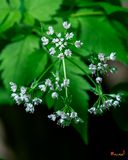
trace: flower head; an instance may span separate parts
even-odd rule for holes
[[[71,25],[71,24],[66,21],[64,23],[63,21],[63,26],[65,29],[69,29]]]
[[[54,34],[54,30],[52,26],[49,26],[48,29],[47,34],[49,35],[53,35]]]
[[[53,27],[51,26],[49,26],[48,28],[48,32],[47,30],[46,35],[42,36],[41,40],[44,48],[48,51],[49,54],[60,59],[63,59],[65,57],[70,57],[72,56],[72,52],[70,48],[69,50],[69,47],[74,46],[77,48],[79,48],[84,44],[79,40],[78,40],[74,42],[74,34],[73,32],[69,32],[69,31],[65,33],[65,31],[61,33],[60,32],[58,33],[55,32]],[[68,30],[71,26],[71,24],[66,21],[62,23],[64,24],[63,25],[64,29]]]
[[[75,42],[75,46],[76,48],[80,48],[83,44],[80,40]]]
[[[57,121],[57,124],[61,126],[61,127],[65,127],[70,125],[72,122],[76,123],[80,123],[84,121],[80,118],[78,116],[77,112],[76,112],[72,110],[70,110],[67,112],[63,110],[58,110],[58,111],[50,115],[48,115],[48,118],[52,120],[53,121]]]
[[[49,43],[49,39],[45,38],[47,37],[42,37],[41,39],[42,43],[44,46],[48,44]]]
[[[109,57],[110,60],[114,61],[116,58],[116,53],[114,52],[112,52]]]

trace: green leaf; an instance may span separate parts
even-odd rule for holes
[[[74,126],[79,133],[86,144],[88,143],[88,102],[89,98],[87,93],[86,90],[90,87],[87,81],[80,76],[73,74],[72,73],[69,77],[71,82],[70,93],[71,91],[72,99],[72,105],[73,109],[77,112],[79,117],[82,118],[82,119],[84,122],[80,124],[74,124]]]
[[[100,9],[104,10],[105,13],[109,15],[117,12],[121,12],[128,13],[128,9],[120,6],[111,4],[106,2],[84,2],[86,1],[79,2],[78,0],[77,4],[79,7],[83,7],[95,9],[102,10]]]
[[[114,19],[112,20],[111,21],[113,26],[117,31],[120,35],[120,37],[121,37],[127,41],[128,41],[128,31],[126,27],[124,25],[118,21]]]
[[[66,59],[66,61],[67,71],[72,73],[77,74],[85,75],[85,73],[89,73],[89,71],[88,66],[79,58],[81,57],[76,56],[72,56],[71,61],[70,59]],[[83,71],[84,69],[84,73]]]
[[[11,101],[10,96],[7,90],[6,90],[2,88],[0,88],[0,105],[11,104]]]
[[[54,0],[56,1],[50,0],[34,0],[32,1],[28,0],[24,0],[24,4],[26,9],[28,13],[29,14],[33,17],[40,21],[46,21],[51,20],[51,16],[55,14],[58,9],[59,9],[62,2],[62,0]]]
[[[21,0],[9,0],[10,5],[12,9],[19,9],[21,4]]]
[[[55,103],[55,101],[48,92],[45,97],[45,101],[48,108],[49,109],[51,109]]]
[[[3,50],[1,55],[0,58],[2,61],[0,68],[2,71],[3,69],[2,76],[3,80],[6,87],[8,87],[8,83],[11,81],[13,81],[17,83],[19,85],[26,85],[30,83],[35,78],[43,71],[45,66],[47,62],[47,56],[48,55],[40,53],[43,51],[37,50],[39,47],[39,39],[36,37],[31,35],[29,36],[28,36],[24,39],[18,42],[17,42],[10,44]]]
[[[71,84],[69,89],[69,93],[71,93],[72,97],[72,103],[71,105],[73,109],[77,112],[79,116],[84,122],[85,123],[78,124],[74,124],[74,126],[81,136],[85,143],[88,143],[88,102],[89,98],[87,93],[86,91],[90,89],[90,84],[86,81],[87,80],[80,75],[85,75],[85,73],[78,68],[75,64],[72,63],[67,60],[66,63],[66,67],[68,71],[68,77],[70,80]],[[81,61],[79,57],[73,57],[72,60],[73,61],[81,67],[83,71],[84,69],[88,74],[88,67]]]
[[[117,12],[124,12],[128,13],[128,9],[126,8],[121,7],[116,5],[109,4],[109,3],[102,2],[97,4],[104,9],[107,14],[111,14]]]
[[[81,24],[81,30],[80,39],[86,44],[87,48],[87,50],[97,52],[104,52],[105,54],[109,54],[112,52],[116,52],[117,54],[117,59],[125,63],[128,63],[128,57],[127,52],[123,44],[123,43],[120,38],[118,33],[110,24],[105,17],[82,17],[84,18],[79,18],[79,20]]]
[[[19,11],[17,10],[13,10],[15,11],[11,11],[7,17],[4,21],[4,23],[3,21],[0,25],[0,33],[1,33],[12,27],[14,24],[19,22],[21,18],[21,15]]]
[[[6,17],[9,12],[9,7],[6,1],[7,0],[0,0],[0,24],[2,22],[5,17]]]
[[[24,15],[24,17],[23,21],[26,25],[30,25],[30,26],[34,25],[35,20],[31,15],[26,12]]]

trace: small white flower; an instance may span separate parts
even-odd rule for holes
[[[71,112],[70,117],[71,118],[76,118],[78,116],[77,113],[78,112]]]
[[[61,33],[58,33],[57,36],[59,39],[61,37]]]
[[[46,79],[45,82],[46,87],[47,86],[51,86],[52,84],[51,80],[50,79]]]
[[[59,50],[62,51],[63,47],[64,49],[65,47],[63,44],[59,46]]]
[[[20,93],[20,98],[22,102],[25,101],[26,97],[26,94],[24,94]]]
[[[28,95],[27,94],[24,98],[25,103],[28,103],[30,99],[30,96]]]
[[[9,82],[9,83],[11,86],[16,85],[14,82]]]
[[[91,115],[92,113],[96,114],[96,108],[94,107],[90,107],[92,108],[88,109],[88,111]]]
[[[52,42],[55,43],[59,42],[59,39],[57,38],[53,38]]]
[[[63,85],[64,87],[68,87],[70,83],[70,80],[68,79],[64,79],[63,81]]]
[[[55,113],[59,116],[61,116],[64,112],[59,110]]]
[[[21,94],[25,94],[27,90],[26,88],[22,86],[20,89],[21,93]]]
[[[58,56],[59,59],[64,59],[64,54],[62,53],[61,52]]]
[[[112,52],[109,57],[110,60],[114,61],[116,58],[115,54],[116,56],[116,53],[114,52]]]
[[[40,85],[38,86],[41,91],[45,92],[46,90],[46,86],[42,84],[43,85]]]
[[[64,40],[64,38],[60,38],[60,41],[63,42]]]
[[[54,30],[52,26],[49,26],[48,29],[47,34],[49,35],[53,35],[54,34]]]
[[[92,72],[92,74],[95,74],[96,70],[96,65],[92,64],[89,65],[89,70],[93,71]]]
[[[13,94],[10,95],[14,98],[14,99],[17,104],[20,105],[21,103],[21,99],[18,94],[13,93]],[[14,96],[14,94],[15,94],[15,95]]]
[[[11,97],[15,98],[14,97],[18,95],[16,93],[12,93],[11,96]]]
[[[57,92],[53,92],[51,96],[52,96],[53,99],[57,99],[58,97],[58,93]]]
[[[116,95],[116,99],[117,101],[121,101],[121,99],[120,95]]]
[[[57,120],[56,119],[56,118],[55,114],[50,114],[52,115],[47,115],[49,116],[47,117],[53,121]]]
[[[69,119],[69,113],[62,112],[61,117],[60,115],[61,119]]]
[[[97,68],[99,70],[101,70],[103,68],[102,63],[98,63]]]
[[[65,37],[66,39],[67,40],[72,39],[74,35],[72,32],[70,33],[66,33]]]
[[[64,45],[67,46],[67,42],[64,42]]]
[[[64,119],[59,119],[57,124],[63,124],[64,123]]]
[[[102,78],[101,77],[97,77],[96,80],[96,81],[99,85],[102,81]]]
[[[26,110],[25,108],[26,112],[34,113],[34,107],[31,103],[27,103],[25,104],[26,108]]]
[[[50,55],[54,55],[55,53],[56,52],[54,47],[52,47],[49,49]]]
[[[101,61],[104,61],[105,59],[105,57],[103,53],[99,53],[98,55],[98,59]]]
[[[66,49],[64,52],[65,55],[71,57],[72,53],[70,49]]]
[[[83,44],[80,40],[75,42],[75,46],[76,48],[80,48]]]
[[[114,108],[115,107],[119,106],[119,101],[114,101],[113,104]]]
[[[103,65],[105,69],[106,68],[108,67],[108,64],[105,64]]]
[[[34,106],[38,105],[42,103],[42,100],[39,98],[35,97],[32,101],[34,105]]]
[[[63,45],[61,40],[60,42],[59,40],[59,42],[55,44],[56,46],[57,47]]]
[[[110,100],[106,100],[103,105],[103,107],[107,108],[111,106],[113,101],[111,98]]]
[[[15,83],[11,82],[10,83],[11,87],[11,91],[14,92],[16,92],[17,88],[17,85]]]
[[[49,41],[46,37],[42,37],[41,40],[44,46],[48,44],[49,42]]]
[[[63,26],[65,29],[69,29],[71,25],[71,24],[66,21],[64,23],[63,21]]]

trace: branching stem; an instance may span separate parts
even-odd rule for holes
[[[67,75],[66,70],[65,59],[63,57],[62,61],[63,65],[64,79],[67,80]],[[66,98],[68,98],[68,94],[67,85],[65,88],[65,92]]]

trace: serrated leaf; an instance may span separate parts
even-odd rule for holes
[[[24,39],[18,42],[17,42],[10,44],[3,50],[1,55],[0,58],[2,61],[0,68],[2,71],[3,69],[2,76],[3,80],[6,87],[8,87],[8,83],[11,81],[13,81],[20,85],[26,85],[28,84],[42,72],[47,62],[47,56],[48,55],[40,53],[43,51],[37,50],[39,47],[39,39],[36,37],[31,35],[29,36],[28,36]]]
[[[21,13],[17,10],[13,10],[15,11],[10,12],[6,19],[5,18],[4,22],[1,23],[0,28],[0,33],[1,33],[12,27],[15,23],[19,22],[21,18]]]
[[[11,8],[15,9],[19,9],[21,4],[21,0],[9,0],[9,1]]]
[[[68,77],[70,80],[70,86],[69,91],[70,89],[70,93],[72,96],[72,103],[71,105],[73,109],[77,112],[79,116],[84,122],[80,124],[74,124],[75,129],[78,131],[81,136],[83,140],[87,145],[88,141],[88,102],[89,98],[87,92],[85,91],[90,89],[90,84],[80,75],[85,75],[85,72],[87,73],[89,72],[87,67],[84,62],[83,63],[79,57],[74,57],[73,55],[72,60],[72,62],[71,62],[67,60],[66,63],[66,67],[68,72]],[[80,68],[78,67],[79,65],[80,67]],[[83,70],[85,71],[84,73]],[[73,63],[74,62],[76,63]],[[76,64],[78,65],[75,65]]]
[[[45,99],[46,104],[49,110],[50,109],[51,109],[55,103],[55,100],[49,95],[51,94],[46,94]]]
[[[108,3],[102,2],[97,4],[102,7],[105,11],[107,14],[111,14],[117,12],[123,12],[128,13],[128,9],[126,8],[124,8],[120,6],[110,4]]]
[[[118,5],[110,4],[112,3],[102,2],[90,2],[80,1],[82,2],[78,1],[77,4],[79,7],[83,7],[96,9],[101,10],[101,9],[104,10],[105,13],[109,15],[117,12],[121,12],[128,13],[128,9]]]
[[[24,0],[24,4],[27,11],[30,15],[40,21],[47,21],[51,19],[51,16],[55,14],[57,10],[58,9],[59,9],[62,2],[62,0],[54,0],[56,1],[50,0],[36,0],[32,1],[28,0]]]
[[[0,0],[0,24],[2,22],[5,17],[6,17],[9,12],[9,7],[8,3],[4,0]]]
[[[72,72],[72,73],[84,75],[85,73],[89,73],[89,71],[88,66],[79,58],[81,57],[76,56],[72,56],[71,60],[69,59],[66,60],[66,64],[68,69],[68,72]]]
[[[30,26],[34,25],[35,20],[31,15],[26,12],[24,15],[24,17],[23,22],[27,25],[32,25]]]
[[[88,143],[88,102],[89,98],[87,93],[85,89],[89,89],[90,86],[89,85],[87,81],[80,76],[73,74],[71,74],[70,77],[71,84],[70,91],[72,95],[72,106],[76,112],[77,112],[79,116],[84,122],[80,124],[74,124],[74,126],[79,133],[86,144]]]
[[[125,63],[128,63],[128,57],[127,52],[123,44],[123,43],[119,37],[119,35],[116,31],[110,24],[105,17],[82,17],[84,18],[79,18],[79,20],[81,24],[81,33],[80,38],[83,42],[87,44],[87,48],[91,53],[91,51],[98,52],[104,52],[105,54],[109,54],[112,52],[116,52],[117,54],[117,59]]]

